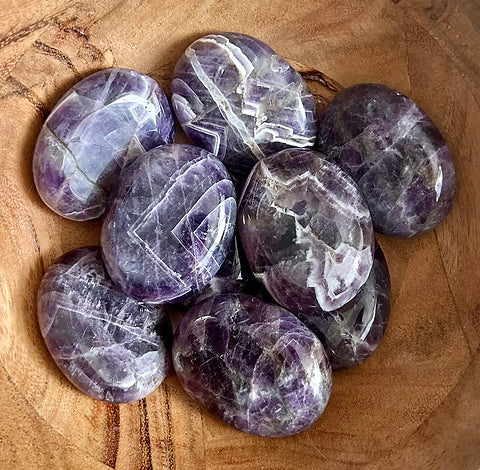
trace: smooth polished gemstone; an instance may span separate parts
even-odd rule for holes
[[[376,84],[360,84],[349,88],[338,94],[323,112],[320,120],[319,149],[351,175],[364,195],[370,210],[375,230],[394,237],[412,237],[432,229],[444,219],[451,209],[455,191],[455,170],[450,152],[441,134],[423,110],[410,99],[401,93],[385,86]]]
[[[105,218],[101,236],[104,259],[111,277],[125,293],[139,300],[155,303],[173,303],[181,301],[201,290],[214,276],[224,261],[234,233],[236,210],[235,191],[231,180],[223,164],[211,154],[197,147],[189,145],[173,144],[153,149],[136,160],[123,171],[119,183],[119,189]]]
[[[175,334],[172,352],[174,366],[181,383],[189,395],[220,419],[242,431],[260,436],[279,437],[295,434],[309,427],[324,411],[331,392],[331,368],[323,347],[317,337],[291,313],[278,306],[265,303],[251,296],[229,294],[212,297],[189,310],[181,322]]]
[[[50,266],[42,280],[38,294],[38,317],[40,328],[48,349],[60,369],[73,384],[85,393],[99,400],[121,403],[139,400],[155,390],[165,378],[171,362],[170,350],[172,331],[169,319],[165,313],[127,297],[116,288],[108,276],[101,258],[101,247],[83,247],[71,251]]]
[[[390,277],[386,260],[378,243],[375,249],[373,267],[367,280],[357,295],[344,306],[334,311],[326,312],[319,309],[316,314],[304,314],[300,312],[296,315],[303,322],[318,336],[325,348],[333,369],[338,370],[349,368],[361,363],[375,351],[383,337],[387,326],[390,312]]]
[[[264,43],[252,37],[236,33],[220,33],[205,36],[192,43],[180,58],[175,67],[172,85],[172,104],[177,117],[187,135],[198,145],[210,151],[220,158],[232,174],[240,183],[257,161],[272,153],[288,147],[312,148],[317,135],[317,118],[315,101],[302,77],[283,59]]]
[[[114,68],[100,71],[85,78],[70,89],[57,103],[42,128],[36,144],[33,163],[33,171],[36,187],[43,201],[55,212],[65,217],[76,220],[85,220],[99,217],[103,214],[109,193],[115,188],[122,168],[146,151],[159,145],[173,142],[174,132],[174,122],[166,95],[155,81],[148,76],[132,70]]]
[[[354,297],[368,278],[373,261],[374,238],[370,214],[364,199],[352,179],[336,165],[326,160],[319,152],[294,149],[279,152],[260,161],[253,169],[248,179],[239,205],[238,228],[244,250],[253,273],[277,302],[293,312],[315,313],[319,308],[330,311],[341,307]]]

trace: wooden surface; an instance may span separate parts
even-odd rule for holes
[[[360,0],[246,1],[182,0],[83,1],[74,4],[61,0],[0,0],[0,469],[148,469],[207,470],[414,469],[468,470],[480,467],[480,130],[480,5],[478,0]],[[291,438],[273,440],[247,436],[225,426],[203,412],[183,393],[173,373],[154,394],[138,403],[119,406],[95,402],[72,387],[55,366],[42,341],[36,322],[36,290],[45,268],[60,254],[79,245],[99,242],[99,223],[74,223],[54,215],[41,202],[34,189],[31,171],[33,145],[45,117],[61,94],[87,73],[110,66],[130,67],[148,73],[166,87],[176,58],[192,40],[206,33],[231,29],[259,37],[287,58],[321,71],[344,85],[370,80],[396,87],[416,100],[433,118],[451,146],[458,174],[458,195],[451,215],[436,231],[412,240],[380,239],[390,267],[393,286],[393,311],[385,340],[371,360],[353,370],[335,374],[332,398],[323,417],[310,430]],[[318,89],[328,100],[329,92],[316,75]]]

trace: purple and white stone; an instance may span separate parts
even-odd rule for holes
[[[318,129],[316,106],[314,99],[302,77],[283,59],[264,43],[252,37],[236,33],[222,33],[204,36],[191,44],[176,63],[171,87],[173,108],[182,127],[193,142],[215,154],[226,166],[233,176],[241,182],[257,161],[272,153],[288,147],[312,148],[315,142]]]
[[[170,348],[172,337],[170,321],[165,313],[129,298],[117,289],[107,275],[101,256],[100,247],[82,247],[69,252],[49,267],[41,282],[38,294],[38,319],[42,335],[50,353],[61,370],[71,382],[83,392],[97,399],[117,403],[123,403],[139,400],[155,390],[165,378],[171,363]]]
[[[387,263],[379,245],[376,244],[373,267],[366,282],[357,295],[344,306],[334,311],[326,312],[319,309],[316,314],[304,314],[300,312],[296,315],[303,322],[317,335],[322,342],[334,370],[339,370],[349,368],[361,363],[375,351],[383,337],[387,326],[390,312],[390,278]]]
[[[354,297],[368,278],[373,262],[374,239],[370,213],[363,197],[352,179],[336,165],[326,160],[319,152],[296,149],[289,149],[277,153],[262,160],[254,167],[246,183],[239,206],[238,229],[249,264],[254,274],[276,301],[294,313],[315,314],[319,308],[330,311],[341,307]]]
[[[101,236],[104,259],[111,277],[128,296],[151,303],[173,303],[181,301],[196,293],[209,283],[224,261],[234,233],[236,210],[235,190],[229,175],[223,164],[209,152],[190,145],[173,144],[153,149],[129,165],[122,173],[119,183],[119,189],[105,218]]]
[[[370,209],[375,230],[394,237],[412,237],[432,229],[444,219],[451,209],[455,192],[455,170],[450,152],[441,134],[423,110],[410,99],[401,93],[385,86],[376,84],[360,84],[349,88],[338,94],[323,112],[320,120],[319,149],[351,175],[364,195]]]
[[[109,193],[116,187],[119,175],[124,166],[151,148],[173,142],[174,132],[174,121],[167,98],[158,84],[148,76],[132,70],[114,68],[100,71],[85,78],[71,88],[58,102],[44,124],[37,141],[33,162],[33,175],[38,192],[44,202],[55,212],[65,217],[76,220],[86,220],[100,217],[104,212]]]
[[[220,419],[242,431],[259,436],[280,437],[295,434],[307,428],[323,413],[331,392],[331,367],[320,340],[291,313],[278,306],[265,303],[251,296],[230,294],[212,297],[189,310],[181,322],[175,334],[172,351],[174,367],[181,383],[189,395]]]

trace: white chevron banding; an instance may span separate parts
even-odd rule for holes
[[[223,93],[206,74],[197,58],[195,50],[189,47],[185,52],[185,54],[190,60],[192,67],[198,78],[208,91],[228,124],[257,157],[259,160],[265,156],[249,132],[245,124],[236,114],[229,103],[227,98]]]
[[[213,34],[197,40],[184,52],[187,68],[176,77],[172,84],[174,108],[179,111],[179,116],[182,126],[192,131],[192,136],[205,135],[208,142],[212,142],[211,150],[221,158],[232,158],[232,165],[236,168],[237,164],[228,148],[235,141],[235,153],[250,154],[260,160],[265,156],[260,144],[277,143],[283,146],[291,146],[304,148],[313,146],[316,138],[313,127],[316,120],[314,105],[305,108],[304,99],[313,100],[301,77],[280,57],[260,47],[257,53],[250,49],[248,44],[244,49],[240,34],[238,45],[225,35]],[[218,55],[218,70],[231,69],[230,73],[236,73],[233,83],[228,82],[228,92],[210,71],[211,57]],[[235,140],[223,143],[229,134],[222,130],[222,126],[230,128],[235,136]],[[246,149],[238,149],[239,145],[236,140],[244,144]],[[202,64],[204,58],[209,65],[207,70]]]
[[[197,288],[202,288],[220,266],[215,253],[222,241],[230,233],[227,226],[234,218],[236,200],[232,197],[224,198],[224,192],[230,185],[231,193],[234,194],[233,183],[228,179],[224,178],[218,181],[213,181],[204,192],[186,185],[188,181],[198,180],[202,167],[209,160],[203,155],[180,165],[160,189],[167,188],[163,193],[158,191],[151,184],[150,191],[152,201],[130,226],[126,233],[128,239],[140,248],[146,264],[153,263],[158,271],[155,276],[175,291],[171,299],[176,298],[191,291],[190,278],[197,282]],[[186,273],[165,260],[176,251],[189,266],[190,271]],[[171,216],[172,204],[175,204],[175,214],[182,217],[178,220]],[[147,179],[140,184],[149,184],[151,172],[146,171]],[[150,163],[145,162],[147,169]],[[206,230],[212,225],[211,231]],[[202,230],[206,231],[202,237]],[[163,297],[162,301],[169,301]],[[201,220],[197,220],[201,214]],[[202,186],[206,186],[205,181]]]

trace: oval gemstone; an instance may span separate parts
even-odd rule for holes
[[[361,363],[375,351],[383,337],[387,326],[390,312],[390,277],[387,264],[380,246],[376,244],[373,267],[367,280],[359,292],[354,298],[341,308],[328,312],[320,310],[315,314],[307,314],[300,312],[296,315],[303,322],[318,336],[325,348],[333,369],[338,370],[349,368]]]
[[[317,133],[317,117],[315,101],[301,75],[267,45],[255,38],[237,33],[210,34],[193,42],[176,63],[171,87],[173,108],[182,127],[193,142],[215,154],[226,166],[233,176],[242,181],[256,162],[267,155],[288,147],[313,148]]]
[[[278,306],[265,303],[249,295],[229,294],[213,297],[190,309],[182,320],[175,334],[172,351],[174,367],[181,383],[189,395],[220,419],[242,431],[260,436],[277,437],[292,435],[303,430],[313,423],[324,411],[331,392],[331,368],[321,343],[311,331],[289,312]]]
[[[171,362],[170,351],[172,336],[170,321],[165,313],[129,298],[117,289],[106,273],[101,257],[100,247],[82,247],[69,252],[49,267],[41,282],[38,294],[38,318],[41,332],[50,353],[61,370],[71,382],[83,392],[97,399],[117,403],[123,403],[139,400],[155,390],[165,378]]]
[[[125,293],[137,299],[154,303],[174,303],[185,299],[202,289],[214,276],[224,261],[231,243],[235,227],[236,203],[233,184],[223,164],[209,152],[190,145],[174,144],[153,149],[136,160],[123,171],[119,183],[119,188],[104,222],[101,239],[104,258],[111,277]]]
[[[33,162],[33,171],[36,187],[43,201],[55,212],[65,217],[76,220],[86,220],[100,217],[104,212],[109,193],[115,188],[122,168],[137,157],[153,147],[173,142],[174,132],[174,123],[168,100],[159,85],[150,77],[132,70],[114,68],[100,71],[87,77],[72,87],[58,102],[44,124],[36,144]]]
[[[413,101],[401,93],[385,86],[376,84],[360,84],[349,88],[338,94],[321,115],[319,134],[319,149],[351,175],[364,195],[370,210],[375,230],[394,237],[412,237],[432,229],[444,219],[451,209],[455,191],[455,170],[450,152],[442,136],[430,119]]]
[[[336,165],[325,160],[319,152],[294,149],[279,152],[260,161],[253,169],[246,183],[239,206],[238,229],[249,264],[254,274],[276,301],[292,312],[316,313],[319,308],[330,311],[341,307],[355,296],[367,279],[373,262],[374,237],[370,214],[364,199],[352,179]]]

